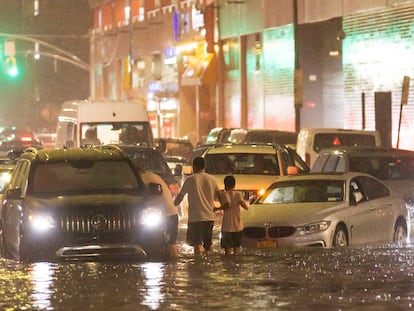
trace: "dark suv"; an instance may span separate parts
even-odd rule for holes
[[[38,150],[29,147],[20,157],[6,193],[2,210],[1,250],[4,257],[17,259],[23,261],[32,261],[60,259],[75,260],[85,259],[89,260],[106,258],[129,259],[159,258],[164,256],[165,248],[165,237],[162,213],[162,208],[151,203],[160,200],[152,200],[153,196],[162,197],[161,184],[151,184],[145,185],[129,159],[119,148],[87,147],[83,148]]]

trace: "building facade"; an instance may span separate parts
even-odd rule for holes
[[[195,142],[200,141],[210,128],[217,126],[267,128],[296,131],[302,127],[327,127],[376,129],[379,125],[377,119],[379,108],[375,104],[375,93],[390,91],[392,102],[390,115],[392,144],[407,149],[414,149],[413,130],[414,113],[411,102],[412,96],[408,96],[408,105],[401,106],[403,78],[413,76],[412,56],[414,29],[414,1],[390,0],[291,0],[245,0],[241,1],[221,0],[106,0],[89,0],[94,13],[94,27],[91,32],[91,99],[136,99],[144,103],[151,115],[155,136],[171,137],[188,136]]]

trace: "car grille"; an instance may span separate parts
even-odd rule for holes
[[[129,231],[138,226],[138,215],[129,209],[109,208],[104,208],[98,210],[90,209],[74,210],[68,211],[68,213],[61,216],[60,224],[61,230],[67,233],[108,233]]]
[[[295,232],[295,228],[290,226],[279,226],[275,227],[268,227],[270,228],[262,227],[248,227],[244,228],[244,233],[245,237],[252,239],[263,239],[267,237],[272,238],[278,238],[287,237],[291,235]],[[266,232],[267,230],[267,234],[266,236]]]

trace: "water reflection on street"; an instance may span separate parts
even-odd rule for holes
[[[221,249],[215,244],[214,252],[207,258],[194,258],[189,250],[180,247],[181,258],[172,262],[98,263],[87,262],[22,264],[9,260],[0,259],[0,310],[208,310],[392,310],[405,310],[414,308],[414,253],[411,245],[397,248],[393,245],[379,245],[335,250],[314,248],[300,249],[280,249],[269,251],[244,251],[240,257],[228,259],[223,257]]]

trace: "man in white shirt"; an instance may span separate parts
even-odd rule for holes
[[[197,157],[193,159],[193,175],[189,176],[184,182],[181,190],[174,202],[175,206],[179,205],[186,195],[188,196],[188,225],[186,239],[187,243],[194,247],[194,255],[201,255],[204,249],[204,254],[208,254],[212,244],[212,236],[215,216],[214,207],[214,202],[216,198],[220,199],[220,191],[216,179],[211,175],[204,171],[205,165],[205,160],[201,157]]]

